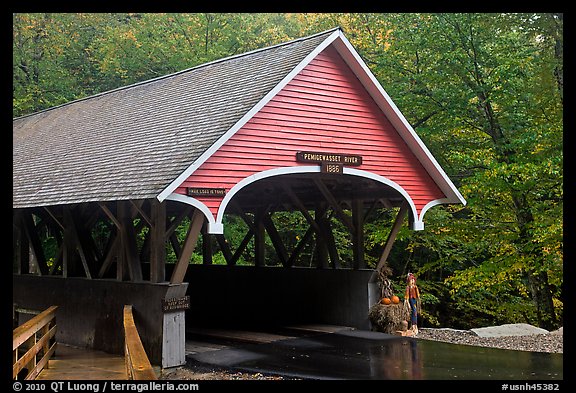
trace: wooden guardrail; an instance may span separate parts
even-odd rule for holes
[[[37,315],[21,325],[13,329],[13,379],[18,379],[23,378],[27,380],[35,379],[37,375],[41,372],[44,367],[48,368],[48,360],[54,354],[56,347],[56,341],[51,339],[55,336],[56,330],[56,323],[55,319],[57,306],[51,306],[46,310]]]
[[[125,362],[128,379],[133,380],[156,380],[157,377],[151,365],[143,346],[133,318],[132,305],[124,305],[124,327],[125,349]]]

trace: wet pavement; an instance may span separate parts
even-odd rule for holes
[[[563,354],[517,351],[447,343],[395,336],[377,332],[357,330],[343,330],[338,332],[313,334],[262,343],[239,343],[216,350],[186,355],[189,361],[243,371],[276,374],[303,379],[326,380],[486,380],[563,380]]]

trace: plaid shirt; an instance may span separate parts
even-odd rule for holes
[[[414,298],[418,299],[420,296],[419,291],[417,286],[416,285],[412,287],[408,286],[406,288],[405,298],[407,299]]]

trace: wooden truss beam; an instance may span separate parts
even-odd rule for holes
[[[400,208],[394,223],[389,234],[385,244],[384,249],[375,270],[379,272],[381,268],[385,265],[391,250],[394,242],[401,227],[405,217],[408,211],[409,207],[407,202],[403,202]]]
[[[349,229],[351,233],[355,233],[355,229],[354,225],[350,219],[345,213],[341,206],[321,179],[315,178],[313,180],[317,187],[321,192],[344,225]]]
[[[31,212],[23,212],[21,215],[22,224],[30,246],[30,250],[32,251],[35,260],[40,274],[44,275],[48,274],[48,269],[45,256],[43,250]]]
[[[199,237],[204,220],[204,216],[197,208],[194,212],[188,232],[182,248],[181,254],[177,262],[171,277],[170,282],[172,284],[180,284],[183,282],[189,263],[191,257]]]
[[[151,212],[149,217],[144,219],[150,224],[149,239],[150,261],[150,280],[152,283],[156,283],[165,281],[166,247],[166,204],[153,199],[150,204],[150,208]],[[146,216],[142,210],[138,209],[141,216],[146,217]]]

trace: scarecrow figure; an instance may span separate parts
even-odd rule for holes
[[[392,274],[392,270],[386,265],[384,265],[379,272],[379,277],[380,281],[379,283],[381,287],[381,298],[391,298],[394,294],[393,292],[392,283],[388,277]]]
[[[420,307],[420,295],[419,290],[416,284],[416,278],[412,273],[408,273],[407,278],[407,283],[404,301],[404,307],[410,309],[410,319],[411,325],[412,335],[416,335],[418,333],[417,320],[418,310]]]

